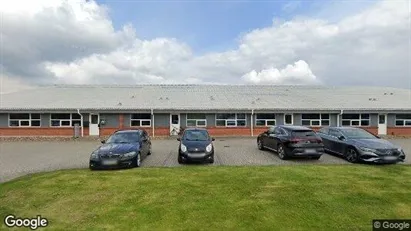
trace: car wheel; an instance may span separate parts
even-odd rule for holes
[[[134,166],[136,167],[140,167],[141,165],[141,154],[139,153],[138,152],[135,158],[135,159],[134,163],[135,161]]]
[[[279,144],[277,148],[277,152],[280,159],[284,160],[288,159],[288,158],[285,148],[283,144]]]
[[[184,164],[185,162],[180,155],[179,157],[178,155],[178,163],[180,164]]]
[[[264,146],[262,141],[259,139],[258,138],[257,145],[259,150],[264,150]]]
[[[212,157],[209,161],[210,164],[213,164],[214,162],[214,156],[212,156]]]
[[[352,148],[348,148],[346,151],[345,157],[347,161],[351,163],[355,163],[358,162],[358,154],[356,150]]]
[[[152,153],[152,146],[150,143],[149,149],[147,155],[151,155]]]

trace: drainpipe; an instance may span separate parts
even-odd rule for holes
[[[253,137],[254,136],[253,127],[254,119],[253,121],[254,109],[252,109],[251,114],[251,136]]]
[[[84,135],[83,122],[83,116],[80,112],[80,109],[77,109],[77,114],[80,115],[81,121],[81,137],[85,136]]]
[[[343,110],[340,110],[340,113],[337,118],[337,127],[338,127],[342,126],[340,124],[340,118],[343,114]]]
[[[155,122],[154,124],[155,120],[154,122],[154,116],[153,109],[151,109],[152,121],[152,137],[155,137],[155,131],[154,126]]]

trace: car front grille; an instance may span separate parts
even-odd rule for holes
[[[396,149],[377,149],[378,154],[384,155],[388,155],[399,156],[401,153]]]
[[[104,154],[106,155],[101,155],[101,158],[104,159],[116,159],[120,157],[122,155],[118,154]]]

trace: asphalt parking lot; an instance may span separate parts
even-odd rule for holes
[[[83,168],[88,168],[88,162],[90,153],[101,144],[95,141],[69,141],[67,142],[2,142],[0,145],[0,182],[7,181],[20,176],[36,172],[51,171],[60,169]],[[323,155],[320,160],[295,159],[284,161],[278,158],[275,153],[268,151],[261,151],[257,149],[255,138],[217,138],[215,142],[215,163],[211,165],[280,165],[319,164],[351,164],[340,158],[327,154]],[[153,154],[143,161],[142,167],[185,167],[177,162],[178,141],[174,140],[153,140]],[[407,155],[406,162],[400,164],[411,164],[411,158],[407,156],[411,154],[411,139],[396,139],[390,141],[403,147]]]

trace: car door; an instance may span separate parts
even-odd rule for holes
[[[276,140],[275,132],[275,128],[277,127],[273,126],[269,128],[267,132],[267,138],[266,136],[265,146],[270,149],[274,149],[275,151],[276,147],[275,145],[276,143],[275,138]]]
[[[343,154],[343,152],[345,144],[343,140],[340,140],[340,137],[344,135],[339,131],[335,129],[330,129],[329,131],[329,135],[331,143],[330,142],[331,146],[330,150],[339,154]]]
[[[330,149],[331,145],[331,141],[329,135],[329,128],[324,128],[320,129],[317,133],[317,135],[321,138],[326,149]]]
[[[277,149],[278,145],[283,142],[283,141],[285,138],[287,133],[280,127],[276,127],[274,131],[274,137],[273,142],[272,144],[274,149]]]

